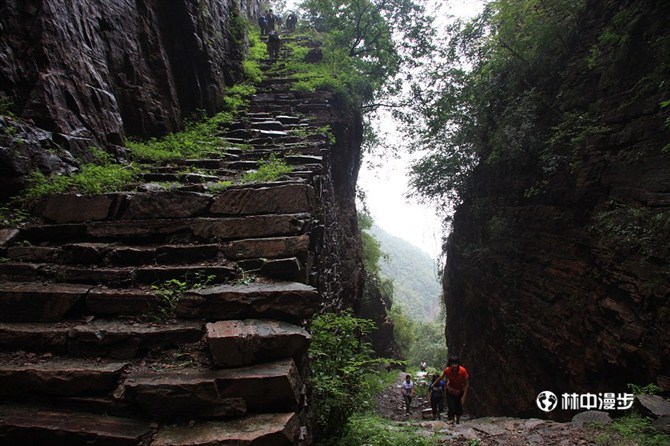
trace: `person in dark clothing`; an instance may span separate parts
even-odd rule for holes
[[[290,32],[295,32],[297,21],[297,16],[294,12],[290,12],[286,20],[287,30]]]
[[[270,59],[274,61],[278,59],[279,55],[279,51],[281,47],[282,42],[280,37],[277,31],[273,30],[268,33],[267,48]]]
[[[268,32],[268,36],[270,31],[274,31],[275,29],[276,17],[272,11],[272,9],[270,9],[266,15],[265,17],[266,21],[266,29]]]
[[[441,414],[444,410],[445,388],[446,387],[444,381],[438,379],[438,374],[433,374],[431,383],[429,387],[429,395],[428,395],[431,405],[433,419],[441,420]]]
[[[267,22],[265,16],[262,15],[258,17],[258,23],[260,30],[260,35],[263,36],[267,35]]]

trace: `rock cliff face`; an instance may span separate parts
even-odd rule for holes
[[[537,159],[478,166],[472,178],[472,186],[456,214],[447,249],[447,265],[444,283],[447,308],[447,335],[450,354],[460,354],[471,375],[471,394],[467,409],[476,414],[547,416],[534,405],[537,394],[544,390],[562,393],[628,392],[627,384],[645,385],[655,383],[670,392],[670,236],[670,154],[667,149],[670,133],[666,125],[667,111],[660,104],[670,97],[667,85],[668,65],[657,59],[660,50],[667,51],[667,5],[652,1],[638,2],[591,1],[578,29],[578,45],[563,70],[547,83],[554,85],[558,106],[549,112],[584,111],[592,119],[571,165],[542,178]],[[599,35],[623,25],[625,38],[608,48]],[[590,71],[578,69],[595,48],[607,51]],[[556,410],[549,416],[560,418],[572,415],[569,411]],[[527,193],[542,180],[545,186],[536,194]],[[577,124],[569,129],[577,133],[582,130]]]
[[[184,119],[202,110],[211,113],[220,109],[226,85],[230,85],[242,75],[241,62],[244,50],[244,31],[242,19],[256,13],[259,4],[255,1],[239,2],[225,0],[183,1],[138,0],[62,2],[54,0],[34,1],[9,1],[3,2],[0,41],[0,98],[10,101],[16,114],[33,122],[35,126],[53,134],[53,141],[78,158],[86,158],[86,147],[93,145],[121,145],[126,136],[157,136],[179,129]],[[18,176],[22,173],[12,169],[4,176]]]

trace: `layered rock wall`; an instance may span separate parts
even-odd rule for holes
[[[478,415],[547,416],[535,406],[535,398],[543,389],[561,393],[629,392],[628,383],[642,386],[653,383],[670,392],[670,238],[668,228],[670,213],[670,154],[667,149],[670,133],[666,124],[667,110],[660,105],[670,96],[665,80],[669,69],[658,59],[667,49],[667,5],[655,1],[636,2],[590,1],[579,26],[576,46],[564,69],[545,83],[556,99],[547,109],[549,129],[559,124],[558,116],[581,113],[589,121],[565,128],[583,144],[570,154],[570,162],[550,175],[543,175],[537,158],[482,165],[475,170],[465,202],[458,208],[449,240],[444,285],[446,297],[449,353],[460,354],[472,376],[468,410]],[[609,29],[610,40],[617,32],[624,37],[610,48],[602,37]],[[588,70],[585,61],[599,51],[595,66]],[[558,409],[549,416],[561,418],[572,414]]]
[[[244,44],[242,18],[257,11],[257,1],[239,3],[225,0],[183,1],[141,0],[93,0],[70,2],[52,0],[16,1],[3,2],[0,47],[0,74],[1,96],[11,101],[17,114],[34,122],[36,126],[58,135],[57,141],[76,151],[82,151],[90,144],[121,144],[126,136],[156,136],[179,129],[184,118],[199,110],[211,113],[220,109],[225,87],[240,78]]]

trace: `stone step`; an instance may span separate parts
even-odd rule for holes
[[[131,371],[123,383],[123,398],[137,405],[148,415],[159,418],[200,417],[238,417],[247,413],[290,412],[297,410],[300,405],[302,382],[297,368],[292,358],[245,367],[228,369],[216,371],[212,370],[183,368],[178,370]]]
[[[83,285],[67,284],[55,284],[4,282],[0,284],[0,322],[47,322],[58,321],[64,318],[76,304],[83,301],[92,287]]]
[[[25,263],[9,262],[0,264],[0,279],[16,282],[46,281],[96,285],[105,284],[109,286],[124,287],[141,284],[148,284],[173,279],[187,280],[199,277],[211,277],[209,283],[219,283],[237,278],[236,268],[232,265],[210,265],[201,263],[193,265],[173,266],[146,266],[139,268],[132,266],[121,267],[73,266],[50,263]],[[272,273],[277,272],[269,266],[258,269],[267,271],[269,277],[276,277]],[[290,270],[286,270],[286,277],[289,277]],[[247,272],[252,270],[248,267]]]
[[[240,419],[225,421],[214,421],[202,423],[191,426],[168,426],[160,429],[151,446],[207,446],[211,445],[230,446],[292,446],[298,444],[300,432],[299,416],[295,413],[281,413],[279,414],[263,414],[251,415]]]
[[[197,342],[201,339],[203,332],[203,324],[199,322],[143,323],[114,320],[95,320],[89,323],[75,321],[57,324],[37,323],[0,323],[0,350],[8,352],[17,350],[36,353],[66,354],[77,357],[96,356],[109,357],[117,359],[130,359],[155,347],[175,346]]]
[[[257,238],[237,240],[226,243],[223,248],[226,258],[233,260],[239,260],[263,258],[272,259],[291,257],[296,257],[304,263],[307,259],[309,252],[310,239],[308,235],[299,235],[301,236],[283,237]]]
[[[253,214],[293,214],[312,211],[314,190],[308,185],[296,185],[274,184],[270,187],[245,187],[227,188],[212,194],[189,192],[178,190],[126,193],[84,196],[76,194],[57,194],[44,199],[34,211],[35,214],[57,224],[83,222],[93,220],[132,220],[192,218],[198,216],[209,217],[229,213],[221,201],[226,202],[232,209],[231,214],[239,214],[238,210],[243,207],[251,208],[249,204],[240,207],[220,199],[221,195],[226,196],[234,195],[243,198],[246,202],[259,200],[259,204],[253,207]],[[313,170],[321,169],[322,157],[313,155],[295,155],[286,157],[286,161],[293,165],[299,165],[303,168],[311,163]],[[258,168],[256,161],[235,161],[234,165],[252,169]],[[97,218],[91,218],[91,206],[98,202],[101,206],[96,212]],[[281,202],[285,199],[290,200],[286,206]],[[274,202],[271,197],[276,197]],[[303,202],[302,206],[296,205]]]
[[[305,184],[294,184],[290,185],[280,185],[272,187],[246,188],[240,188],[223,190],[215,196],[209,210],[214,214],[227,216],[232,215],[284,214],[313,213],[316,199],[314,188]]]
[[[220,241],[258,237],[286,236],[299,234],[305,231],[311,218],[308,214],[278,214],[253,216],[221,218],[196,218],[149,220],[96,221],[92,222],[28,226],[22,229],[21,234],[22,239],[34,244],[63,241],[78,242],[108,241],[121,242],[130,241],[135,244],[142,243],[210,243]]]
[[[99,415],[84,413],[63,412],[28,406],[0,405],[0,443],[4,445],[39,445],[62,446],[82,446],[94,444],[98,446],[134,446],[142,444],[142,439],[148,437],[152,431],[148,422],[144,422],[105,415]]]
[[[6,258],[12,261],[29,261],[34,262],[47,261],[60,264],[68,264],[120,266],[159,265],[169,265],[208,262],[221,262],[223,255],[220,244],[186,244],[164,245],[126,245],[111,243],[95,242],[61,243],[51,246],[45,243],[39,246],[28,245],[24,246],[20,245],[8,247],[5,253]],[[4,268],[0,264],[0,273]]]
[[[298,323],[312,316],[318,308],[319,298],[317,290],[311,286],[295,282],[257,282],[244,285],[220,285],[187,292],[177,304],[177,315],[182,318],[189,319],[205,319],[211,321],[225,319],[269,318]]]
[[[227,368],[253,364],[275,359],[292,358],[299,362],[307,350],[312,336],[304,328],[280,321],[268,320],[246,319],[248,320],[229,320],[210,323],[206,324],[206,339],[214,365],[219,368]]]
[[[86,395],[103,395],[113,392],[117,386],[124,370],[128,364],[124,362],[112,362],[104,361],[96,362],[84,359],[78,359],[55,357],[40,359],[26,360],[22,358],[18,359],[3,353],[0,357],[0,397],[17,397],[42,395],[59,396]]]

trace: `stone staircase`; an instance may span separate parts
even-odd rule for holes
[[[310,443],[305,405],[306,352],[311,338],[304,325],[318,310],[321,297],[314,276],[322,238],[317,234],[322,216],[324,177],[328,175],[330,142],[320,129],[331,120],[329,94],[290,92],[291,81],[280,70],[272,71],[259,87],[245,116],[221,130],[221,152],[205,159],[193,159],[153,166],[134,191],[84,196],[72,194],[51,195],[35,208],[40,221],[18,229],[0,229],[0,444],[99,445],[289,445]],[[242,172],[255,168],[272,153],[294,167],[291,173],[269,183],[239,184]],[[223,189],[215,186],[227,180],[234,184]],[[167,190],[157,182],[172,182]]]

